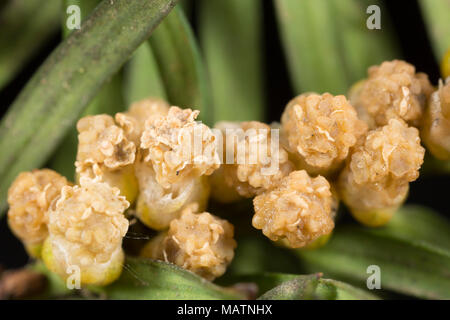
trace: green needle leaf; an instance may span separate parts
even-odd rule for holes
[[[320,92],[329,92],[336,94],[346,92],[350,83],[338,49],[338,41],[329,2],[321,0],[305,0],[301,1],[293,0],[275,0],[279,25],[292,80],[296,93],[311,91]]]
[[[311,300],[315,298],[315,291],[318,285],[318,282],[320,275],[310,275],[306,276],[299,276],[291,280],[282,283],[276,287],[268,291],[258,298],[258,300]]]
[[[336,32],[339,37],[339,51],[347,73],[350,85],[357,81],[366,77],[368,67],[375,65],[381,64],[383,61],[397,59],[401,57],[400,49],[396,44],[393,36],[394,32],[381,1],[375,0],[330,0],[330,5],[334,14],[332,15],[336,28]],[[381,17],[381,30],[375,29],[371,30],[366,27],[366,21],[370,14],[366,14],[367,7],[371,5],[376,5],[380,7]]]
[[[25,1],[13,0],[8,2],[1,12],[0,17],[0,28],[1,32],[0,43],[0,88],[7,84],[33,55],[50,37],[58,29],[60,8],[60,0],[49,0],[45,1],[37,0],[27,0]]]
[[[366,19],[370,16],[366,14],[367,7],[371,4],[375,4],[381,7],[380,1],[334,0],[274,0],[276,6],[280,31],[293,84],[297,93],[313,91],[318,93],[329,92],[333,94],[345,94],[351,85],[365,76],[368,67],[388,59],[398,58],[398,51],[390,36],[389,23],[382,13],[382,30],[369,30],[366,26]]]
[[[66,38],[75,30],[68,29],[67,24],[67,20],[69,16],[67,10],[70,6],[75,5],[80,8],[80,16],[82,23],[86,20],[93,11],[97,5],[102,1],[100,0],[63,0],[64,5],[62,9],[62,23],[63,37]]]
[[[145,42],[136,50],[133,56],[126,66],[125,71],[125,98],[127,105],[129,105],[134,102],[150,97],[157,97],[166,100],[167,98],[164,87],[155,58],[148,42]]]
[[[383,228],[377,229],[372,229],[372,232],[388,237],[389,236],[405,240],[418,245],[431,246],[437,250],[441,250],[450,252],[450,224],[448,220],[428,208],[416,205],[410,205],[400,208],[388,225]]]
[[[319,284],[317,288],[317,295],[320,299],[335,300],[378,300],[378,297],[364,290],[355,287],[343,282],[331,279],[320,279]]]
[[[327,276],[357,284],[364,288],[369,275],[366,269],[371,265],[376,265],[380,267],[381,273],[381,288],[419,297],[435,299],[450,299],[450,293],[450,226],[449,222],[430,210],[424,208],[408,206],[397,212],[390,224],[384,228],[372,229],[356,226],[343,226],[336,229],[329,243],[324,247],[314,251],[300,250],[296,251],[307,272],[323,272]]]
[[[178,267],[174,265],[154,260],[138,258],[127,258],[123,272],[120,278],[112,284],[102,289],[108,299],[154,299],[163,300],[200,299],[241,299],[244,297],[233,290],[220,287],[192,273]]]
[[[420,0],[419,3],[421,6],[423,14],[431,39],[437,61],[440,63],[446,51],[450,49],[450,18],[449,14],[450,10],[450,0]]]
[[[263,23],[262,18],[262,1],[258,0],[204,0],[200,2],[199,15],[199,29],[201,42],[205,57],[211,82],[214,110],[214,121],[239,121],[264,120],[265,107],[262,59],[263,59],[262,34]]]
[[[313,299],[332,300],[369,300],[380,299],[364,290],[352,286],[346,283],[330,279],[319,278],[317,285],[313,294]],[[301,276],[292,274],[280,273],[260,273],[258,274],[252,274],[230,277],[232,278],[227,279],[227,284],[234,283],[253,283],[257,284],[259,294],[264,296],[267,292],[280,285],[288,281],[298,280],[299,281],[305,281],[307,276]],[[313,275],[313,279],[318,276],[317,275]]]
[[[212,113],[209,85],[206,78],[206,74],[197,44],[190,26],[181,7],[175,9],[155,31],[149,39],[152,51],[159,67],[160,73],[169,102],[180,107],[200,110],[200,119],[207,124],[211,124],[212,117]]]
[[[124,100],[122,94],[122,78],[120,72],[105,83],[97,95],[88,105],[81,115],[81,117],[98,114],[108,114],[113,115],[117,112],[124,110]],[[76,158],[78,143],[78,133],[76,128],[71,128],[62,142],[51,158],[49,167],[63,175],[71,181],[75,179],[75,172],[74,163]],[[66,8],[71,5],[78,5],[80,8],[82,22],[86,19],[98,4],[101,1],[91,0],[67,0],[63,13],[63,17],[67,17]],[[63,33],[66,38],[72,31],[66,28],[66,19],[63,19]]]
[[[116,72],[138,46],[147,38],[158,24],[171,10],[178,0],[137,0],[133,1],[121,0],[103,0],[82,26],[81,30],[72,33],[50,56],[28,83],[0,123],[0,191],[0,212],[5,208],[7,189],[19,172],[39,167],[45,162],[77,118],[101,87],[104,82]]]

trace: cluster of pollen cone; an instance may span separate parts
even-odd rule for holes
[[[385,225],[406,199],[410,183],[418,178],[425,152],[421,141],[436,158],[450,159],[450,81],[440,81],[437,88],[433,87],[426,76],[404,61],[394,60],[369,68],[367,78],[355,84],[347,95],[307,93],[297,96],[288,103],[279,123],[266,124],[259,122],[218,122],[214,129],[196,120],[198,111],[173,107],[161,100],[151,98],[132,104],[128,111],[111,116],[107,115],[86,116],[78,121],[78,150],[75,165],[76,178],[74,184],[53,170],[44,169],[21,173],[10,187],[8,195],[10,228],[21,239],[30,255],[43,261],[49,269],[64,278],[68,277],[67,269],[75,265],[81,269],[81,284],[106,285],[117,279],[122,271],[125,255],[122,242],[132,224],[136,219],[153,231],[153,235],[140,250],[138,255],[173,263],[210,280],[222,275],[232,260],[236,244],[233,224],[206,211],[209,198],[221,203],[237,202],[245,198],[253,198],[254,212],[251,224],[270,239],[290,248],[315,247],[333,232],[339,201],[343,202],[357,221],[369,226]],[[231,129],[254,133],[239,135],[229,142],[225,133]],[[191,151],[193,140],[200,143],[201,155]],[[259,152],[255,145],[264,147],[265,153]]]

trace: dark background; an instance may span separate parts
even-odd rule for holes
[[[415,65],[418,71],[427,73],[432,83],[436,84],[439,77],[439,69],[434,57],[431,46],[419,8],[416,0],[385,0],[385,10],[382,11],[382,15],[387,14],[394,27],[394,31],[402,49],[403,59]],[[285,105],[294,95],[288,76],[286,64],[281,46],[276,23],[272,1],[266,0],[260,0],[264,2],[264,46],[266,77],[266,95],[268,108],[266,116],[268,122],[278,121]],[[410,194],[408,202],[425,205],[449,217],[448,208],[447,190],[450,186],[450,180],[448,176],[441,175],[439,176],[422,176],[415,182],[411,184]],[[42,50],[27,64],[16,78],[0,92],[0,106],[2,115],[34,72],[50,53],[58,45],[62,34],[56,33],[48,43],[44,44]],[[27,264],[28,258],[20,242],[12,235],[7,226],[6,219],[2,218],[0,222],[0,266],[7,268],[15,268]],[[195,15],[191,19],[195,30]]]

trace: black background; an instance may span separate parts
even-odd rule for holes
[[[394,27],[394,31],[402,49],[403,59],[415,65],[418,71],[425,72],[429,75],[431,81],[435,84],[439,77],[439,69],[434,57],[430,43],[417,1],[413,0],[385,0],[385,9],[382,14],[387,14]],[[285,105],[294,95],[288,76],[286,64],[281,46],[276,23],[272,1],[266,0],[260,0],[264,2],[264,47],[266,75],[266,98],[270,107],[266,115],[267,121],[275,121],[279,119]],[[447,191],[450,186],[450,179],[446,176],[436,176],[432,177],[422,177],[417,181],[412,183],[408,202],[420,204],[430,207],[449,217],[447,210],[448,206]],[[61,35],[57,32],[48,43],[44,44],[42,50],[25,66],[17,77],[6,87],[0,93],[0,107],[3,114],[30,77],[48,55],[59,43]],[[28,259],[20,242],[12,235],[7,226],[5,217],[0,222],[0,265],[7,268],[14,268],[24,265]],[[191,17],[194,29],[196,17]]]

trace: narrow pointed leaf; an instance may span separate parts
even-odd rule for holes
[[[171,104],[186,108],[196,109],[200,110],[200,119],[210,125],[212,117],[210,105],[209,86],[199,49],[190,26],[181,7],[175,9],[155,31],[152,35],[149,40],[153,53],[158,65],[168,99]]]
[[[437,61],[440,62],[444,56],[446,51],[450,49],[450,0],[419,0],[419,3],[422,9],[422,13],[431,39]]]
[[[28,0],[24,1],[16,0],[12,0],[7,3],[0,14],[0,88],[7,84],[20,70],[30,59],[36,52],[58,29],[60,8],[60,0],[49,0],[45,1],[37,0]]]
[[[68,19],[70,14],[73,14],[72,11],[67,12],[69,7],[75,5],[80,8],[80,17],[81,21],[85,21],[93,11],[97,5],[102,1],[100,0],[65,0],[61,1],[64,3],[62,10],[63,14],[62,15],[62,21],[63,38],[68,38],[66,37],[75,30],[70,30],[67,26]]]
[[[147,259],[128,258],[125,264],[125,268],[120,278],[111,285],[103,289],[103,291],[108,299],[149,299],[166,300],[195,299],[241,299],[244,297],[232,290],[220,287],[192,273],[171,264]]]
[[[450,252],[450,224],[448,220],[431,210],[422,206],[414,205],[409,205],[399,209],[389,224],[383,228],[370,230],[374,233],[387,237],[392,237],[402,239],[418,245],[430,246],[438,250],[446,251]]]
[[[28,83],[0,123],[0,148],[2,152],[0,156],[0,211],[4,210],[7,189],[19,172],[39,167],[45,162],[80,114],[108,78],[114,74],[133,52],[151,33],[158,24],[170,11],[177,0],[156,0],[152,1],[140,0],[131,1],[121,0],[103,0],[82,26],[80,30],[73,33],[54,51]]]
[[[158,97],[163,99],[167,99],[166,93],[164,87],[155,58],[151,49],[149,43],[145,42],[138,48],[129,62],[126,66],[125,71],[125,98],[127,105],[129,105],[134,102],[149,97]]]
[[[368,292],[343,282],[331,279],[320,279],[316,294],[316,295],[322,299],[333,300],[377,300],[380,298]]]
[[[393,221],[385,228],[371,229],[358,226],[347,226],[337,227],[330,241],[325,247],[312,251],[299,250],[297,251],[306,272],[322,272],[327,276],[350,282],[366,288],[366,282],[371,273],[367,273],[367,268],[372,264],[380,267],[382,288],[405,294],[434,299],[450,299],[450,258],[449,241],[450,227],[448,221],[431,211],[426,209],[414,207],[405,207],[394,215]]]
[[[396,44],[393,31],[388,18],[387,11],[379,0],[348,0],[344,1],[336,0],[331,0],[332,17],[336,27],[336,33],[339,39],[339,51],[351,85],[355,82],[367,76],[367,70],[370,66],[381,64],[383,61],[401,58],[401,54],[399,48]],[[367,29],[366,22],[370,15],[366,13],[367,9],[371,5],[377,5],[380,9],[380,25],[381,29]]]
[[[122,78],[120,72],[105,83],[95,97],[89,104],[83,112],[80,117],[97,114],[109,114],[111,115],[124,109],[124,102],[122,94]],[[78,141],[78,134],[77,129],[73,126],[69,131],[51,158],[49,167],[63,175],[71,181],[74,181],[74,175],[75,171],[74,164],[76,157]],[[100,2],[99,0],[67,0],[64,9],[71,5],[78,5],[80,8],[82,22],[86,19]],[[66,23],[66,19],[63,19],[63,34],[66,38],[73,30],[68,29]],[[66,17],[66,10],[64,10],[63,17]]]
[[[340,55],[335,27],[329,2],[321,0],[275,0],[276,10],[279,26],[291,77],[296,93],[310,91],[321,92],[329,92],[336,94],[345,92],[350,82]]]
[[[329,300],[375,300],[379,298],[365,290],[360,289],[343,282],[338,281],[331,279],[320,278],[314,293],[314,299]],[[278,286],[287,281],[291,281],[297,279],[299,275],[280,273],[257,273],[259,274],[254,274],[235,276],[230,279],[228,279],[227,284],[236,283],[255,283],[258,287],[258,294],[263,295],[270,290]]]
[[[199,22],[200,37],[211,83],[214,109],[214,121],[223,121],[264,120],[265,105],[262,61],[263,57],[262,34],[263,27],[262,14],[262,1],[258,0],[204,0],[200,1]]]
[[[297,93],[312,91],[321,93],[328,92],[335,94],[345,94],[351,85],[366,75],[366,71],[369,66],[379,63],[387,59],[399,58],[399,53],[391,36],[389,21],[382,10],[382,16],[381,30],[369,30],[366,26],[366,19],[370,16],[366,14],[367,7],[371,4],[377,5],[382,8],[380,1],[365,1],[349,0],[345,1],[333,0],[275,0],[280,31],[290,71],[291,78]]]
[[[291,280],[282,283],[276,287],[268,291],[257,299],[261,300],[310,300],[315,299],[315,292],[319,282],[319,275],[309,275],[307,276],[299,276]]]

